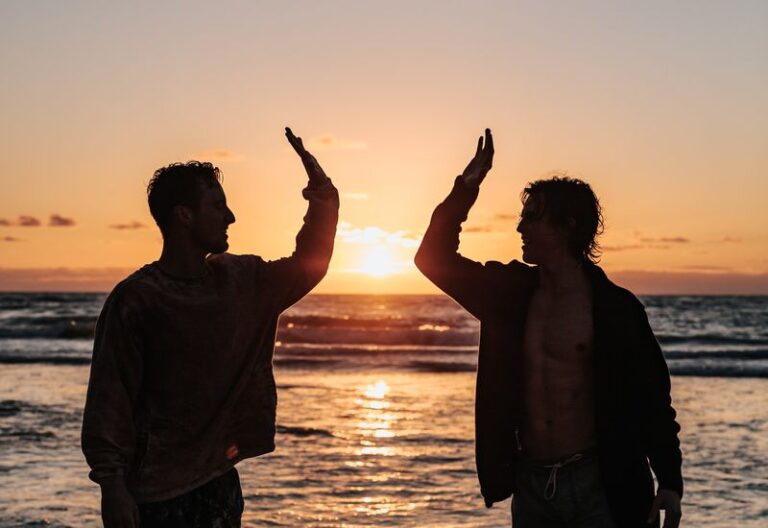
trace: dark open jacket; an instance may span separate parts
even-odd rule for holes
[[[650,464],[661,488],[675,490],[682,496],[681,456],[675,410],[671,406],[669,373],[659,346],[650,327],[643,306],[632,293],[613,284],[599,267],[588,263],[587,270],[593,291],[595,394],[596,406],[595,413],[599,458],[605,491],[616,523],[619,527],[645,526],[654,494]],[[529,302],[538,283],[538,269],[515,261],[505,264],[494,262],[483,264],[469,260],[458,253],[460,227],[478,194],[477,188],[470,188],[458,177],[452,192],[436,209],[415,260],[418,267],[429,279],[481,321],[481,329],[476,394],[476,461],[481,490],[487,507],[513,494],[517,447],[515,430],[521,423],[523,405],[522,362],[523,337]]]

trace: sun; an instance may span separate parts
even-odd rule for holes
[[[383,246],[378,246],[371,249],[363,258],[360,268],[361,272],[374,277],[382,277],[396,273],[399,269],[391,250]]]

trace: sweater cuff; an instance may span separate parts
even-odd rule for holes
[[[337,208],[339,207],[339,197],[338,192],[331,180],[328,177],[323,183],[317,184],[319,183],[310,182],[302,191],[302,196],[308,201],[324,203],[334,206]]]

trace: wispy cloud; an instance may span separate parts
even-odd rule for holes
[[[345,199],[357,201],[364,201],[369,199],[369,195],[367,193],[357,192],[344,192],[340,194],[342,198]]]
[[[684,266],[680,266],[680,269],[684,269],[694,271],[701,271],[724,272],[728,272],[733,271],[733,268],[727,266],[707,265],[688,265]]]
[[[113,224],[109,226],[111,229],[122,230],[131,230],[142,229],[147,227],[146,225],[140,222],[136,221],[125,223]]]
[[[346,222],[340,222],[337,231],[337,238],[344,243],[352,244],[375,245],[385,243],[406,248],[410,248],[419,247],[420,239],[413,236],[406,230],[401,230],[393,232],[389,232],[378,227],[374,226],[370,226],[362,228],[353,227],[352,223]]]
[[[688,238],[680,236],[674,236],[672,237],[641,237],[639,241],[646,243],[678,243],[683,244],[692,242]]]
[[[246,156],[228,149],[220,148],[215,148],[202,151],[194,154],[195,158],[203,161],[216,162],[239,162],[245,160]]]
[[[359,140],[343,139],[327,134],[311,138],[304,143],[308,150],[359,150],[367,148],[367,144],[364,142]]]
[[[120,280],[129,274],[134,270],[126,268],[84,268],[80,269],[64,268],[0,268],[0,291],[91,291],[108,292]]]
[[[626,270],[609,271],[609,277],[616,282],[639,294],[763,294],[768,294],[768,273],[760,273],[754,274],[713,270],[663,272],[653,271]]]
[[[20,215],[16,225],[23,227],[37,227],[41,225],[40,220],[35,217],[26,215]]]
[[[9,226],[14,225],[9,220],[2,218],[0,218],[0,226]]]
[[[462,228],[462,233],[469,234],[503,234],[504,231],[493,227],[489,225],[478,225],[476,226],[470,226]]]
[[[71,218],[64,217],[58,214],[51,214],[49,220],[49,226],[56,227],[70,227],[76,224],[75,220]]]
[[[11,236],[5,236],[1,238],[0,237],[0,241],[7,242],[20,242],[24,240],[22,239]]]
[[[504,213],[497,213],[494,215],[494,219],[500,221],[510,221],[517,220],[520,216],[516,214]]]
[[[720,242],[727,243],[739,243],[743,242],[743,238],[728,236],[726,236],[721,239],[720,238]]]
[[[625,245],[601,245],[601,249],[604,251],[614,252],[631,250],[642,249],[646,246],[639,244],[627,244]]]

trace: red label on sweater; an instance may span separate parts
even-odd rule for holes
[[[226,450],[225,455],[230,460],[234,458],[239,454],[239,450],[236,444],[233,444]]]

